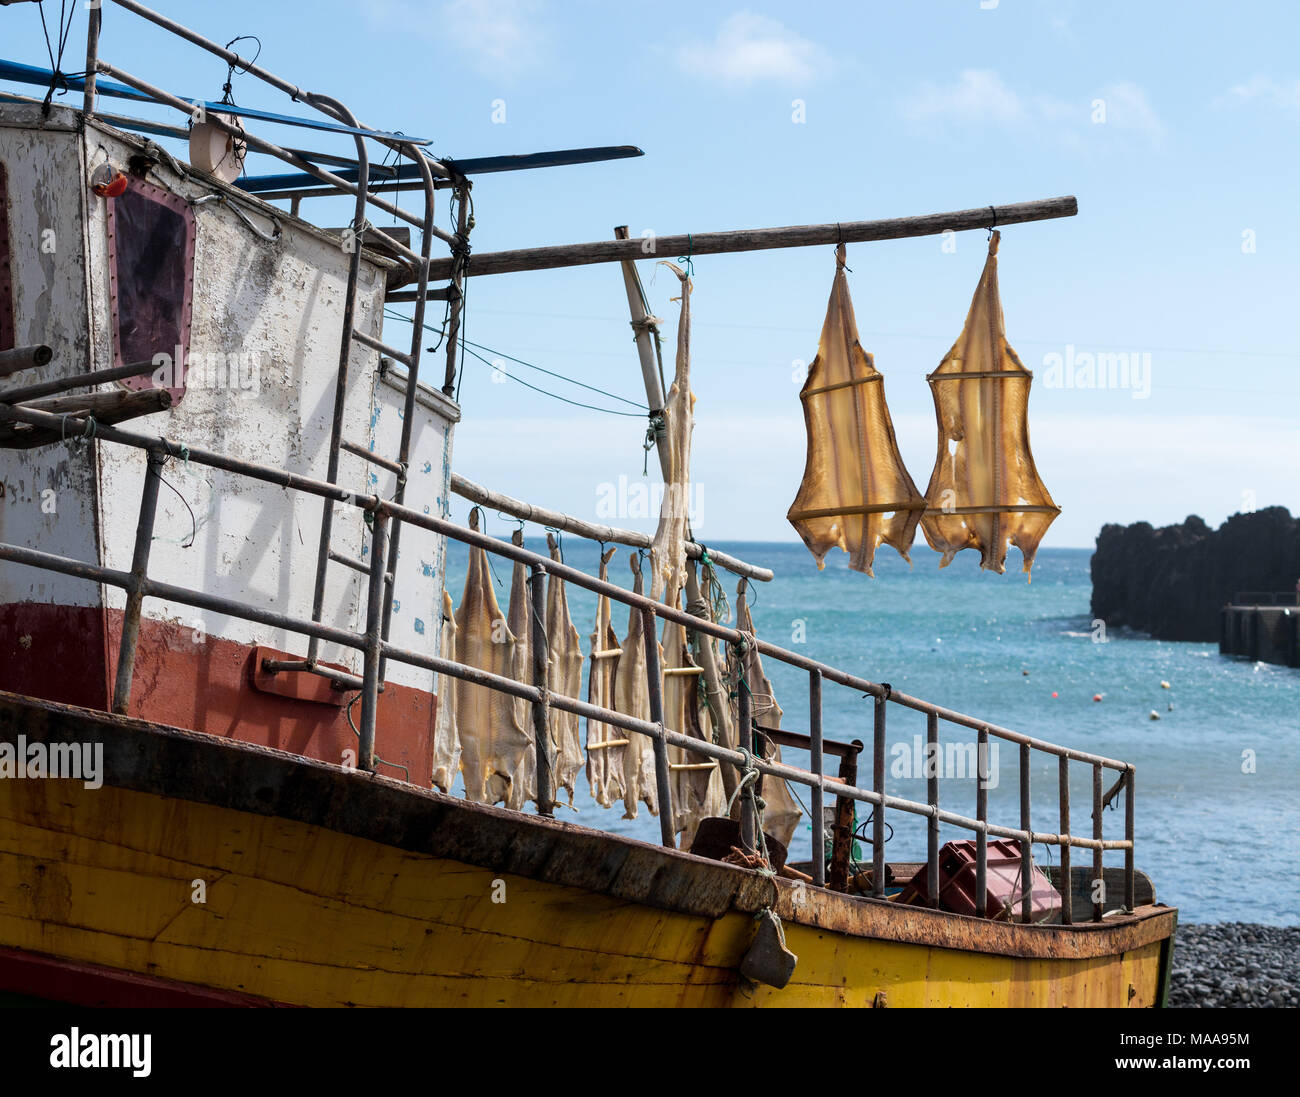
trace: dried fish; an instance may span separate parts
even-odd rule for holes
[[[546,632],[549,651],[549,689],[552,694],[575,698],[580,694],[583,661],[579,634],[571,619],[564,580],[553,574],[548,574]],[[565,790],[572,806],[576,778],[583,765],[583,753],[579,735],[579,715],[553,707],[549,714],[550,728],[554,745],[555,773],[554,793]],[[563,562],[558,541],[548,532],[548,545],[552,560]]]
[[[929,375],[938,423],[938,455],[926,494],[930,507],[922,520],[922,530],[931,547],[942,554],[941,567],[949,564],[957,552],[970,547],[981,552],[981,568],[1004,572],[1008,543],[1021,549],[1024,572],[1030,572],[1041,538],[1060,511],[1039,477],[1029,445],[1027,405],[1032,376],[1007,342],[998,288],[997,255],[1000,233],[992,233],[988,256],[960,336],[936,370]]]
[[[462,680],[456,691],[456,722],[462,749],[461,762],[468,799],[480,802],[494,802],[504,797],[515,797],[514,783],[524,758],[531,753],[531,741],[518,722],[514,697]],[[481,547],[471,547],[464,593],[455,617],[457,661],[502,676],[511,677],[514,672],[515,638],[507,627],[494,592],[486,553]],[[470,515],[470,529],[478,530],[477,511]]]
[[[803,480],[787,515],[822,569],[829,549],[837,546],[849,553],[849,568],[871,575],[875,552],[880,543],[891,545],[907,560],[925,503],[903,463],[885,397],[882,375],[876,370],[872,356],[861,347],[844,267],[844,245],[836,251],[837,269],[816,355],[800,393],[807,431],[807,455]]]
[[[758,649],[752,645],[747,645],[743,655],[737,660],[733,650],[728,676],[735,682],[742,668],[751,692],[751,714],[761,726],[779,730],[784,713],[774,695],[771,681],[766,676]],[[764,831],[789,848],[802,813],[785,780],[765,775],[761,779],[760,793],[764,803],[762,824]],[[748,583],[743,579],[738,588],[736,628],[743,633],[755,635],[751,611],[746,598]],[[781,762],[780,744],[770,743],[764,753],[765,760]],[[738,719],[738,707],[733,705],[733,711]]]
[[[626,743],[628,736],[622,729],[599,721],[587,719],[587,775],[593,798],[601,807],[607,808],[624,796],[624,759],[626,746],[613,744]],[[595,627],[591,637],[591,650],[588,674],[588,703],[604,708],[614,708],[615,683],[620,657],[619,641],[611,623],[611,602],[608,596],[602,595],[598,597]],[[608,564],[617,549],[611,548],[600,557],[599,579],[608,581]]]
[[[672,790],[674,830],[682,835],[678,848],[690,849],[701,819],[725,814],[726,800],[718,762],[704,755],[671,744],[667,751],[672,774],[670,785]],[[665,622],[663,645],[665,723],[670,730],[704,741],[712,742],[711,728],[707,708],[700,705],[699,668],[691,657],[685,628],[678,622]]]
[[[615,680],[615,711],[649,722],[651,716],[648,689],[648,675],[643,636],[642,612],[636,607],[630,607],[627,637],[623,643]],[[649,736],[629,730],[626,737],[629,741],[624,751],[624,794],[625,818],[636,818],[639,800],[646,804],[653,816],[658,814],[653,743]],[[630,558],[634,579],[634,593],[642,594],[645,588],[638,554],[633,552]]]
[[[532,684],[532,639],[530,594],[527,583],[528,571],[524,564],[517,562],[513,565],[510,597],[505,625],[514,639],[510,678],[525,684]],[[510,808],[521,811],[527,802],[536,802],[536,753],[532,745],[534,741],[531,702],[522,698],[512,698],[517,726],[521,729],[529,745],[509,787],[498,777],[488,786],[494,802],[503,802]],[[524,539],[521,527],[512,532],[512,544],[522,548]]]
[[[461,768],[461,746],[457,731],[456,714],[458,680],[451,675],[438,674],[436,684],[437,711],[435,724],[432,783],[443,792],[450,792]],[[449,660],[456,660],[456,623],[450,594],[444,589],[442,597],[442,617],[439,650],[440,657]]]

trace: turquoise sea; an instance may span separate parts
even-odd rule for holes
[[[877,554],[875,580],[847,569],[843,553],[832,553],[821,573],[802,544],[720,543],[716,547],[776,572],[775,582],[758,585],[752,604],[757,632],[772,642],[939,704],[1042,739],[1136,764],[1137,867],[1152,876],[1159,900],[1179,907],[1184,921],[1297,924],[1300,913],[1300,671],[1220,656],[1213,644],[1162,642],[1095,626],[1089,613],[1091,550],[1042,549],[1028,584],[1012,548],[1006,576],[980,571],[975,553],[963,553],[944,571],[924,544],[914,548],[912,568],[885,547]],[[924,780],[911,778],[915,737],[926,735],[923,714],[889,706],[890,793],[924,802]],[[872,704],[858,692],[828,683],[824,691],[825,737],[872,743]],[[635,821],[594,805],[582,777],[573,814],[561,807],[559,817],[656,842],[659,824],[643,810]],[[807,675],[769,659],[764,663],[790,731],[807,731]],[[1018,749],[1004,743],[997,758],[998,785],[989,792],[993,822],[1019,825]],[[1035,752],[1032,774],[1032,825],[1053,832],[1058,824],[1057,761]],[[890,811],[890,860],[924,860],[926,821],[919,816]],[[1091,768],[1074,762],[1071,775],[1072,829],[1087,836],[1091,827]],[[973,817],[975,779],[953,774],[940,782],[940,803]],[[569,587],[571,613],[587,652],[596,606],[592,594]],[[597,547],[574,538],[564,538],[566,562],[595,575]],[[467,550],[456,544],[449,552],[448,584],[457,605],[463,588]],[[1123,803],[1105,813],[1105,836],[1123,838]],[[499,600],[507,602],[511,565],[495,560]],[[803,820],[790,857],[808,858],[810,829]],[[611,579],[630,586],[625,549],[611,563]],[[944,724],[941,742],[969,742],[975,733]],[[626,609],[615,606],[615,631],[626,632]],[[786,760],[807,767],[807,754],[787,750]],[[944,827],[942,841],[971,835]],[[870,763],[865,754],[861,783],[870,781]],[[545,552],[545,546],[530,537],[527,547]],[[733,601],[736,581],[724,575]],[[1057,855],[1040,845],[1035,856]],[[1076,865],[1091,855],[1075,851]]]

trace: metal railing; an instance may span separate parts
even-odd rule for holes
[[[344,451],[397,475],[396,503],[404,502],[415,417],[416,383],[408,383],[398,453],[394,456],[381,455],[343,437],[345,406],[353,345],[358,344],[402,363],[413,380],[420,373],[426,303],[430,298],[448,301],[444,395],[454,393],[465,265],[469,255],[469,182],[463,175],[423,152],[425,141],[363,126],[345,104],[330,96],[306,90],[134,0],[111,0],[115,5],[222,59],[235,71],[255,78],[341,124],[354,139],[356,182],[350,182],[300,154],[228,123],[216,110],[204,112],[203,120],[250,148],[290,164],[328,185],[326,190],[292,195],[295,216],[302,196],[350,195],[355,198],[342,326],[327,459],[326,481],[338,481],[341,455]],[[403,297],[414,305],[409,351],[394,348],[355,328],[363,244],[378,243],[408,265],[416,286]],[[89,13],[83,111],[87,118],[95,112],[97,75],[110,76],[149,99],[194,117],[195,105],[103,60],[98,53],[103,7],[95,3]],[[423,193],[423,212],[417,215],[379,197],[370,187],[371,171],[367,140],[405,156],[419,168],[416,185]],[[324,613],[328,570],[331,562],[355,569],[356,563],[332,548],[335,500],[324,498],[316,561],[312,622],[321,623]],[[308,672],[353,687],[361,683],[322,664],[320,653],[321,636],[311,635],[305,659],[273,662],[267,670]],[[418,252],[368,222],[366,214],[369,206],[416,226],[421,235]],[[387,640],[391,629],[400,527],[394,528],[380,616],[382,637]],[[451,271],[446,288],[430,290],[431,245],[435,238],[450,246]],[[435,190],[449,186],[457,213],[457,230],[451,234],[435,226]]]
[[[814,884],[824,885],[824,821],[819,807],[826,794],[873,808],[872,895],[885,897],[885,812],[896,811],[927,817],[929,904],[938,906],[938,843],[940,823],[974,832],[977,844],[976,891],[979,914],[986,915],[987,843],[990,836],[1018,841],[1022,853],[1021,919],[1032,920],[1032,846],[1036,843],[1061,847],[1062,922],[1072,923],[1071,850],[1092,850],[1094,881],[1102,881],[1105,851],[1124,851],[1125,909],[1134,909],[1134,767],[1129,763],[1053,744],[944,708],[606,582],[549,558],[376,495],[362,496],[341,486],[164,439],[100,425],[91,444],[110,442],[146,450],[148,463],[130,572],[122,572],[15,545],[0,544],[0,560],[115,585],[127,591],[113,703],[114,713],[127,712],[143,600],[152,596],[355,649],[363,653],[359,766],[374,771],[376,720],[381,665],[390,659],[521,698],[532,704],[539,812],[551,815],[549,709],[554,708],[648,736],[653,742],[663,845],[675,849],[667,748],[672,745],[731,766],[809,787],[813,792],[812,829]],[[651,719],[647,721],[550,691],[541,613],[534,611],[533,682],[519,682],[458,662],[397,647],[382,635],[386,571],[396,530],[409,524],[527,566],[534,600],[547,573],[642,613]],[[148,572],[161,464],[172,456],[360,509],[372,516],[365,630],[357,633],[150,579]],[[734,750],[666,728],[658,667],[657,620],[674,622],[730,645],[755,644],[760,654],[808,672],[811,772],[763,759],[760,751]],[[925,804],[890,795],[886,786],[886,720],[890,704],[927,714],[927,743],[935,750],[941,722],[976,732],[980,759],[987,759],[990,738],[1017,744],[1019,751],[1020,826],[1004,827],[989,821],[987,780],[978,781],[974,818],[940,805],[937,780],[929,780]],[[827,681],[870,695],[874,702],[871,788],[825,776],[821,694]],[[1058,758],[1059,832],[1034,831],[1030,811],[1030,766],[1034,751]],[[1070,832],[1070,763],[1089,766],[1092,774],[1093,825],[1091,838]],[[78,435],[86,421],[5,403],[0,393],[0,419]],[[1124,839],[1104,838],[1103,807],[1122,789],[1126,802]],[[748,848],[754,848],[754,805],[750,800],[741,829]],[[740,728],[753,728],[744,701],[748,691],[741,688]],[[1103,793],[1107,768],[1120,774],[1110,793]],[[1094,893],[1092,920],[1101,920],[1104,907]]]

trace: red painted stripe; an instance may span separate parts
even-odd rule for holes
[[[0,948],[0,990],[54,1002],[94,1007],[182,1008],[225,1007],[277,1007],[285,1004],[255,996],[66,960],[21,950]]]

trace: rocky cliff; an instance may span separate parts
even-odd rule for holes
[[[1230,517],[1216,532],[1194,515],[1181,524],[1156,529],[1144,521],[1130,526],[1107,524],[1100,532],[1091,564],[1093,617],[1106,621],[1107,628],[1127,627],[1146,632],[1160,639],[1209,642],[1218,640],[1220,608],[1239,591],[1291,592],[1300,576],[1300,519],[1293,518],[1285,507],[1274,507]]]

